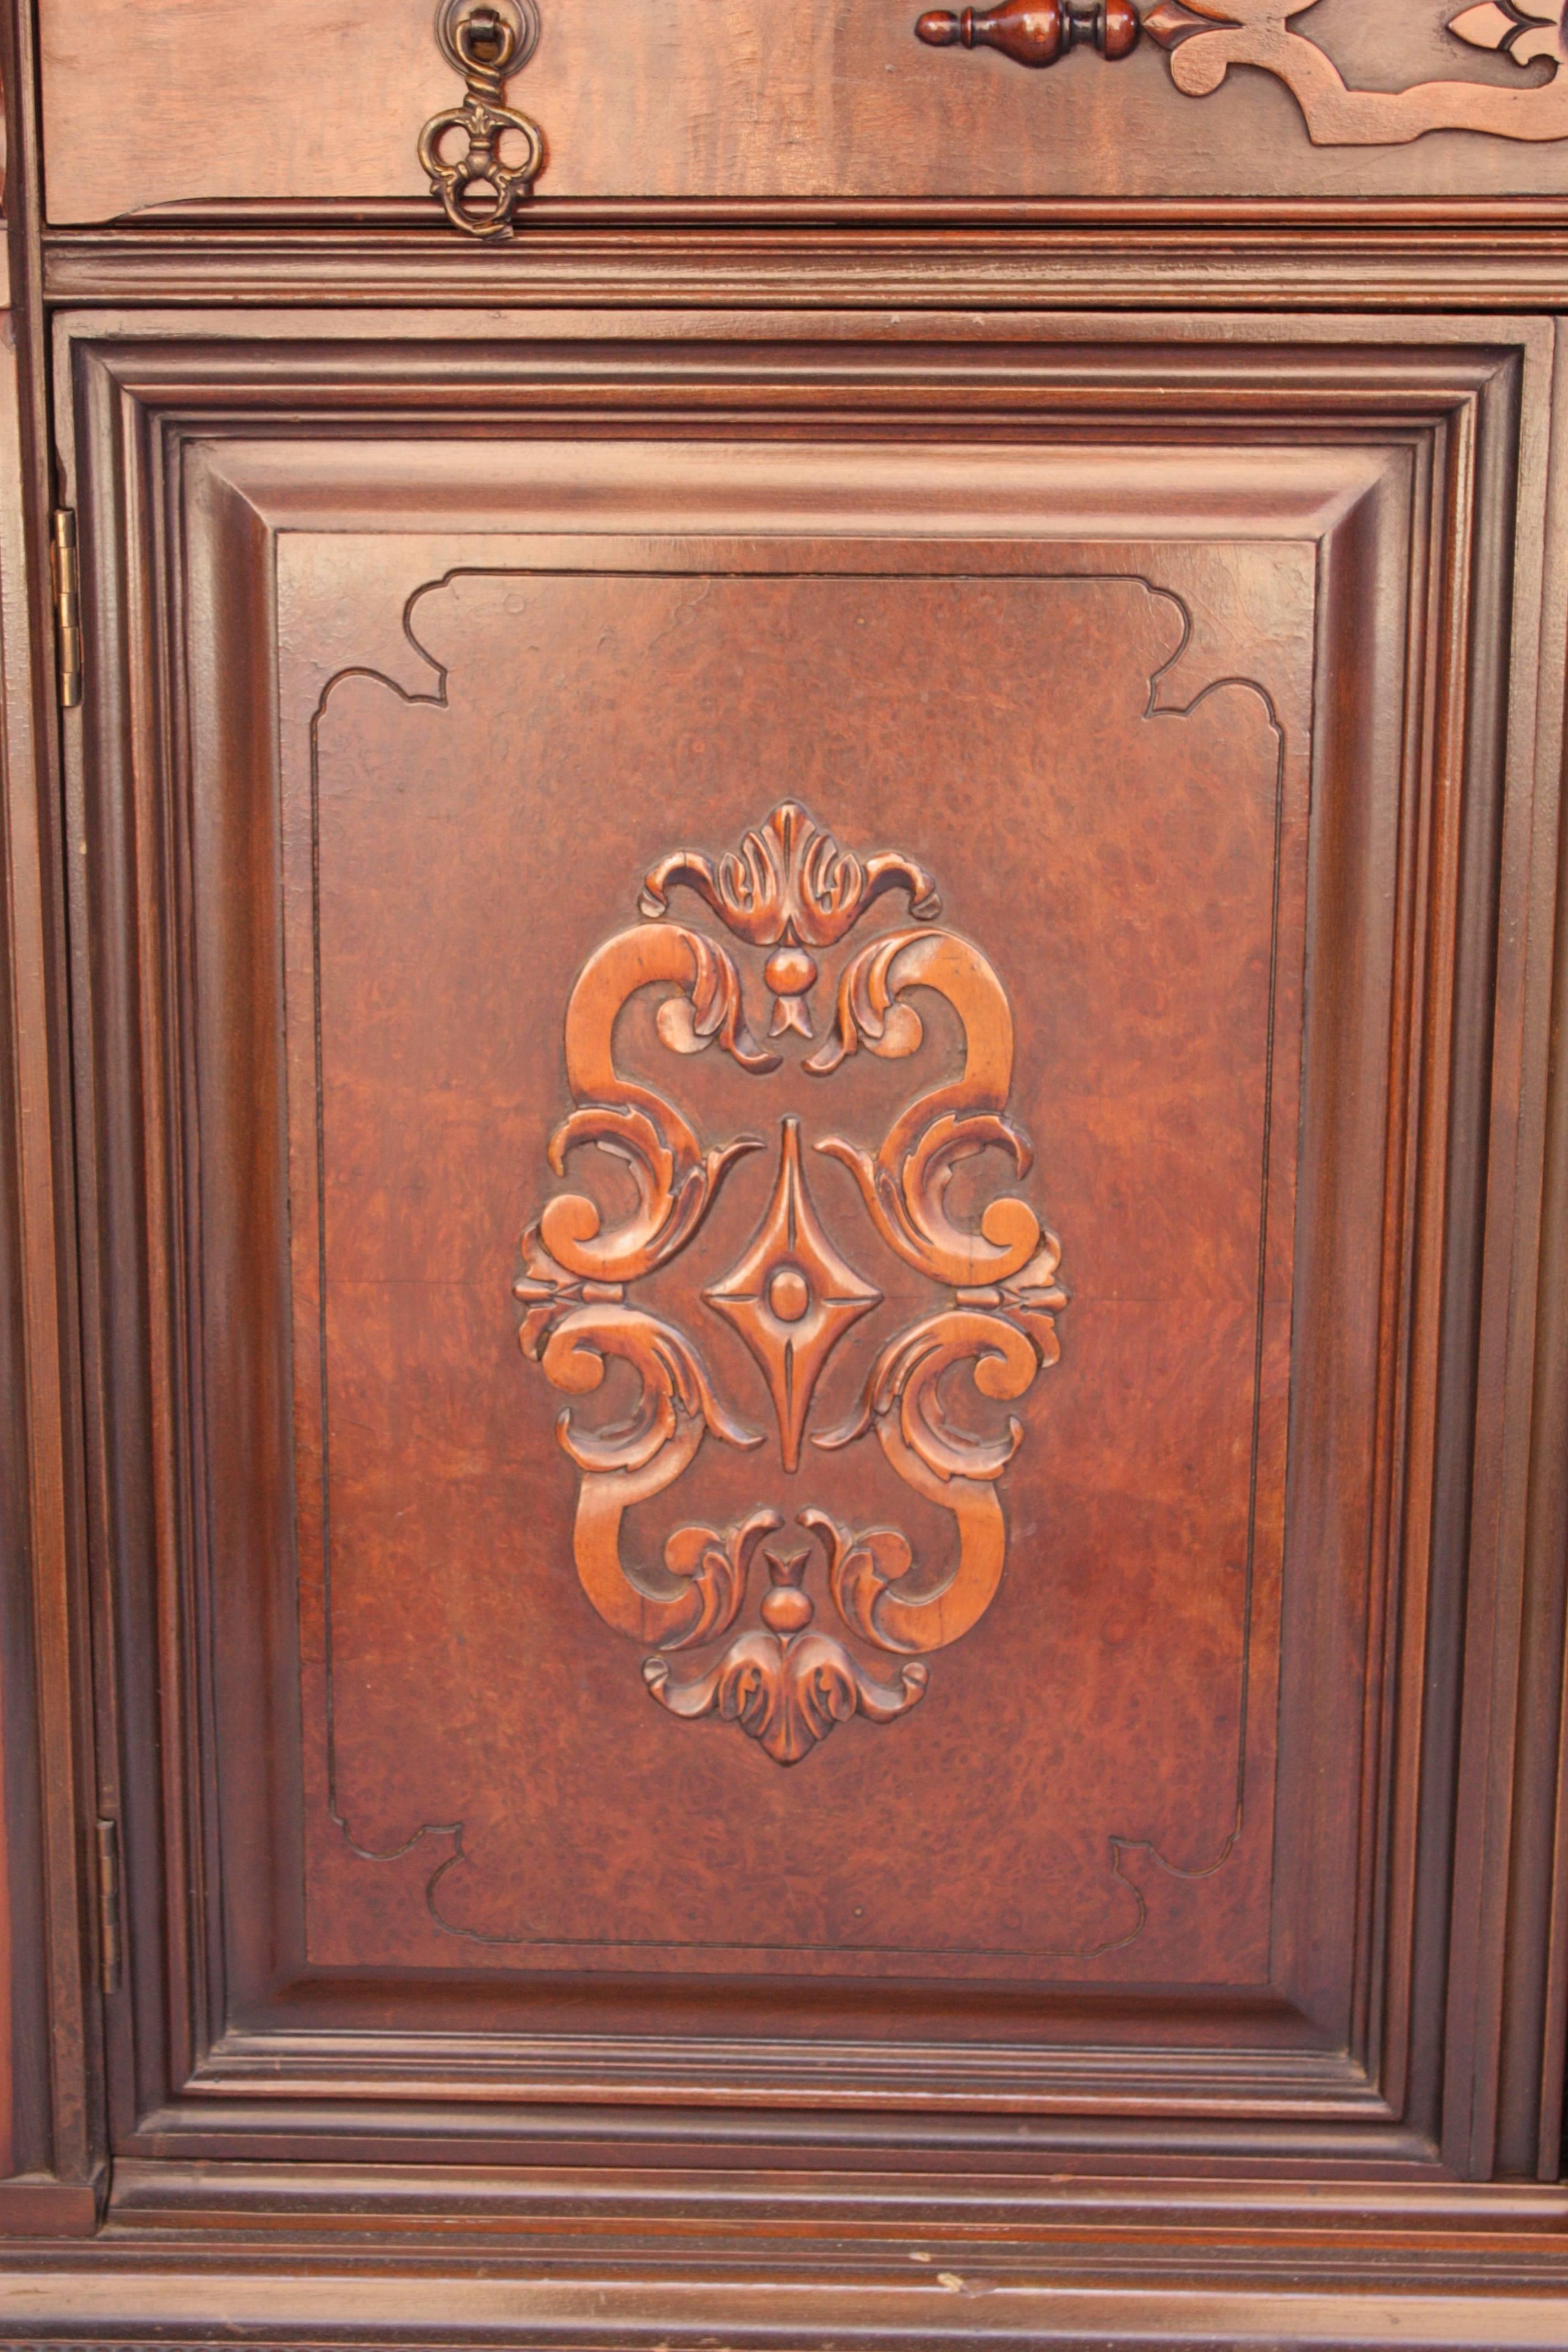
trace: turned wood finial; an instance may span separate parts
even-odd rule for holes
[[[1003,0],[992,9],[931,10],[918,19],[916,37],[931,47],[991,47],[1024,65],[1039,68],[1055,63],[1068,49],[1089,41],[1103,57],[1115,61],[1130,53],[1139,38],[1140,20],[1135,0]]]

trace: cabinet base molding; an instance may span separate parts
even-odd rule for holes
[[[1110,2236],[1131,2252],[1189,2240],[1193,2262],[1203,2262],[1197,2242],[1269,2248],[1337,2249],[1348,2272],[1376,2249],[1426,2263],[1456,2248],[1482,2263],[1497,2254],[1561,2266],[1568,2287],[1568,2189],[1527,2183],[1456,2182],[1436,2166],[1381,2168],[1378,2178],[1279,2164],[1269,2178],[1244,2177],[1219,2159],[1206,2172],[1119,2163],[1110,2157],[1071,2171],[900,2171],[388,2164],[119,2159],[105,2218],[121,2242],[152,2242],[160,2232],[202,2231],[212,2243],[226,2233],[286,2229],[324,2243],[373,2227],[384,2242],[426,2243],[435,2232],[541,2242],[659,2236],[689,2244],[734,2237],[854,2242],[865,2252],[880,2245],[980,2244],[1017,2253],[1067,2241],[1110,2262]]]
[[[1401,2347],[1401,2352],[1448,2352],[1448,2347],[1552,2347],[1568,2345],[1568,2307],[1561,2275],[1488,2292],[1475,2274],[1462,2288],[1438,2275],[1419,2283],[1269,2275],[1258,2266],[1195,2279],[1176,2256],[1110,2278],[1089,2259],[1026,2263],[1011,2248],[973,2252],[921,2244],[855,2260],[836,2246],[799,2241],[787,2263],[762,2265],[740,2245],[667,2264],[636,2254],[488,2265],[485,2276],[458,2267],[289,2270],[259,2249],[212,2266],[152,2269],[122,2255],[70,2269],[18,2263],[0,2284],[0,2341],[8,2345],[234,2344],[282,2347],[309,2345],[574,2347],[790,2347],[793,2352],[836,2344],[914,2347],[991,2341],[1033,2346],[1089,2346]]]
[[[91,2237],[99,2226],[108,2179],[106,2172],[90,2183],[68,2183],[46,2175],[19,2175],[0,2182],[0,2236],[29,2239]]]

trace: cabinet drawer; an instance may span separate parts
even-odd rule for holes
[[[546,145],[537,199],[703,199],[725,202],[1070,198],[1331,200],[1363,196],[1472,200],[1568,194],[1568,82],[1562,1],[1316,0],[1306,8],[1267,0],[1122,0],[1142,21],[1129,55],[1097,55],[1091,30],[1046,71],[994,49],[926,46],[914,36],[919,0],[542,0],[538,47],[507,86],[507,101],[537,120]],[[435,213],[416,149],[420,126],[462,94],[434,38],[431,0],[40,0],[47,212],[55,225],[92,224],[167,205],[340,205],[401,200]],[[1021,30],[1037,34],[1058,0],[1043,0]]]

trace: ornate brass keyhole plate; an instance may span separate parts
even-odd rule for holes
[[[942,905],[932,878],[903,854],[847,855],[798,803],[784,803],[729,856],[677,851],[646,876],[638,923],[609,939],[581,971],[565,1011],[565,1060],[574,1106],[551,1139],[550,1164],[564,1179],[568,1154],[589,1146],[612,1155],[636,1180],[636,1211],[606,1227],[596,1202],[572,1190],[556,1192],[523,1236],[521,1349],[570,1397],[593,1392],[616,1357],[637,1375],[639,1401],[626,1422],[589,1431],[568,1406],[557,1432],[580,1476],[573,1546],[583,1589],[605,1623],[649,1651],[641,1671],[653,1699],[673,1716],[732,1720],[778,1762],[792,1765],[853,1715],[883,1723],[908,1713],[928,1688],[924,1657],[963,1636],[992,1604],[1005,1564],[1007,1530],[997,1486],[1025,1433],[1016,1416],[989,1436],[958,1425],[947,1411],[946,1376],[965,1364],[983,1400],[1016,1402],[1058,1357],[1059,1245],[1022,1196],[993,1197],[972,1225],[957,1222],[947,1202],[954,1169],[990,1147],[1028,1175],[1031,1147],[1007,1114],[1014,1055],[1013,1013],[1000,977],[982,950],[936,922]],[[826,1082],[855,1054],[912,1060],[927,1042],[919,993],[943,997],[963,1030],[962,1070],[909,1098],[873,1150],[828,1133],[813,1145],[853,1176],[868,1225],[900,1261],[948,1297],[871,1353],[857,1412],[838,1428],[810,1425],[818,1378],[883,1296],[856,1265],[853,1237],[830,1233],[814,1197],[799,1120],[706,1147],[672,1099],[620,1074],[612,1045],[618,1014],[637,992],[658,987],[658,1036],[674,1056],[719,1050],[759,1082],[781,1067],[788,1040],[812,1045],[801,1066]],[[956,1554],[945,1573],[931,1574],[896,1526],[852,1529],[807,1504],[794,1515],[803,1539],[784,1548],[782,1515],[761,1506],[731,1527],[679,1527],[652,1568],[624,1553],[624,1516],[683,1476],[706,1442],[761,1450],[768,1437],[721,1397],[694,1333],[632,1301],[630,1288],[686,1249],[739,1159],[772,1148],[777,1163],[767,1210],[739,1261],[700,1299],[741,1335],[760,1369],[773,1409],[782,1471],[799,1475],[815,1448],[837,1450],[873,1439],[905,1486],[952,1517]],[[693,892],[735,940],[764,960],[758,976],[771,998],[771,1041],[760,1044],[746,1019],[747,983],[727,944],[668,919],[675,891]],[[828,1034],[816,1045],[811,1009],[823,952],[845,943],[871,906],[894,892],[907,897],[909,919],[842,959]],[[754,1622],[746,1620],[757,1553],[769,1570]],[[841,1630],[819,1627],[818,1580]]]

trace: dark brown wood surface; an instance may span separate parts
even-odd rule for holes
[[[1104,2343],[1562,2344],[1564,2329],[1563,1692],[1568,1508],[1559,892],[1565,592],[1560,11],[1403,1],[1153,8],[1131,55],[1027,66],[913,37],[914,10],[547,9],[540,55],[508,87],[549,142],[537,213],[493,249],[442,226],[412,166],[418,122],[458,94],[420,16],[42,4],[5,13],[12,361],[0,386],[0,638],[5,680],[4,1246],[0,1998],[9,1998],[0,2336],[7,2342]],[[46,545],[54,504],[76,513],[87,649],[81,707],[55,709]]]

